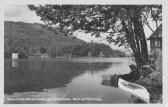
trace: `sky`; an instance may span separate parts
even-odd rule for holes
[[[28,9],[27,5],[6,5],[4,8],[4,20],[7,21],[13,21],[17,22],[18,21],[30,23],[39,23],[43,24],[42,20],[41,22],[39,15],[38,17],[35,12]],[[76,32],[75,36],[87,42],[91,42],[92,39],[94,41],[92,42],[104,43],[108,45],[114,49],[122,50],[123,51],[127,51],[123,48],[125,47],[121,47],[119,48],[118,46],[111,44],[109,45],[106,41],[102,41],[103,38],[96,38],[89,35],[91,34],[77,33]],[[146,37],[149,37],[152,33],[152,31],[146,26],[144,26],[144,30],[145,30]],[[151,26],[154,30],[155,29],[154,24],[151,24]],[[149,41],[148,44],[149,46]]]
[[[30,11],[27,6],[28,5],[6,5],[4,8],[4,18],[5,20],[14,21],[20,21],[30,23],[44,23],[39,19],[41,18],[37,16],[34,11]]]

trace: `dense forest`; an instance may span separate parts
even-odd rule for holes
[[[4,52],[5,58],[10,58],[12,53],[15,52],[19,53],[19,57],[22,58],[26,58],[29,56],[36,56],[40,54],[47,53],[50,57],[68,56],[70,55],[82,57],[83,56],[88,56],[89,53],[91,55],[89,56],[97,57],[101,54],[105,57],[124,57],[125,55],[126,54],[118,50],[114,50],[109,47],[108,45],[95,43],[87,43],[69,34],[65,34],[65,32],[55,32],[45,27],[41,24],[34,23],[34,24],[19,22],[6,21],[5,23],[4,21],[4,27],[5,53]]]

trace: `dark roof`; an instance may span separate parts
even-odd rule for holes
[[[162,38],[162,23],[150,36],[147,40],[155,39],[156,38]]]

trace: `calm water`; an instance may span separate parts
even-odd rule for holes
[[[13,60],[15,61],[9,60],[5,60],[5,70],[4,74],[5,84],[5,103],[135,103],[142,102],[138,98],[124,91],[117,87],[111,85],[109,80],[103,80],[102,75],[107,74],[125,74],[130,72],[128,65],[128,60],[123,58],[75,58],[73,59],[29,59]]]

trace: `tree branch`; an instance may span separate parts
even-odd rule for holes
[[[155,31],[151,28],[147,19],[145,15],[142,13],[143,16],[150,30],[154,33]]]
[[[159,21],[155,20],[156,24],[156,28],[158,28],[158,22]]]

